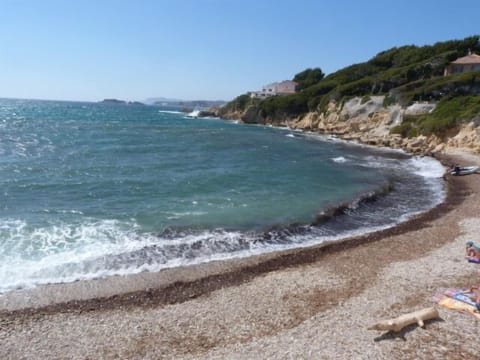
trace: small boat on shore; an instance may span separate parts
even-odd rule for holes
[[[470,166],[468,167],[460,167],[450,171],[450,174],[455,176],[466,175],[475,173],[479,170],[480,166]]]

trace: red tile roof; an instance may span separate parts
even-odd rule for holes
[[[475,54],[471,54],[464,57],[459,58],[451,63],[452,64],[480,64],[480,55]]]

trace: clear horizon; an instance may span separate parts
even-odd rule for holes
[[[352,64],[367,61],[381,51],[404,45],[430,45],[438,42],[478,35],[476,18],[480,10],[480,2],[468,0],[456,7],[443,0],[407,1],[387,4],[378,0],[360,2],[343,0],[334,3],[309,0],[298,2],[291,0],[276,1],[192,0],[93,1],[69,2],[58,0],[35,1],[31,0],[0,0],[2,11],[0,15],[0,39],[2,46],[0,57],[0,98],[11,98],[97,102],[109,97],[129,101],[144,101],[149,98],[165,97],[186,100],[228,100],[269,83],[293,78],[295,74],[307,68],[319,67],[327,74]]]

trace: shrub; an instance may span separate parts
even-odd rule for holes
[[[370,95],[367,95],[363,96],[361,100],[361,104],[364,104],[371,100],[371,99]]]
[[[277,96],[266,99],[261,102],[259,106],[265,116],[270,118],[279,117],[291,116],[292,117],[301,115],[308,112],[308,99],[300,93],[286,96]]]
[[[320,68],[316,68],[312,69],[309,68],[295,75],[293,81],[297,82],[297,89],[298,91],[319,83],[324,77],[324,74]]]
[[[418,123],[421,121],[422,115],[418,116],[404,116],[403,122],[399,125],[391,129],[391,133],[398,134],[399,134],[403,137],[411,138],[412,137],[418,136],[420,133],[418,126]]]
[[[412,125],[409,123],[403,123],[401,124],[396,126],[391,129],[390,133],[395,134],[400,134],[403,138],[404,136],[405,138],[412,128]]]
[[[384,97],[383,104],[384,107],[387,107],[396,103],[396,101],[395,97],[388,94]]]
[[[454,96],[456,97],[445,98],[440,101],[435,109],[432,113],[426,115],[424,119],[420,122],[420,130],[424,135],[434,134],[442,136],[449,130],[462,123],[470,120],[480,115],[480,96]]]

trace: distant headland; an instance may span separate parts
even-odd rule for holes
[[[195,109],[197,108],[204,109],[212,107],[218,107],[224,105],[227,101],[219,100],[189,100],[173,99],[161,97],[157,98],[150,98],[145,100],[145,103],[156,106],[176,106],[186,108],[190,108]]]
[[[186,100],[163,98],[151,98],[147,99],[143,102],[135,101],[127,101],[119,99],[113,98],[107,98],[97,102],[102,104],[125,105],[139,105],[144,106],[148,105],[157,106],[170,106],[183,108],[182,109],[183,112],[190,112],[196,109],[201,110],[212,108],[217,108],[225,104],[227,101],[219,100]]]

